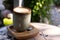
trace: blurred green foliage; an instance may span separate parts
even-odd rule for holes
[[[60,6],[60,0],[54,0],[54,4],[57,6]]]
[[[41,22],[44,22],[44,18],[47,18],[49,21],[50,17],[50,12],[49,14],[50,5],[52,2],[52,0],[24,0],[24,4],[27,8],[28,7],[32,9],[32,22],[39,22],[41,19]]]
[[[25,8],[26,7],[31,8],[32,12],[32,17],[31,21],[33,22],[44,22],[44,18],[47,18],[49,21],[50,16],[49,9],[50,9],[50,5],[52,1],[53,0],[24,0],[24,4],[23,2]],[[7,7],[5,8],[9,7],[7,8],[12,9],[13,5],[12,7],[13,3],[13,1],[11,0],[5,0],[4,3],[4,5]],[[40,20],[41,20],[42,21],[40,21]]]

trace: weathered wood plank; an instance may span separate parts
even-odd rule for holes
[[[29,39],[26,40],[45,40],[43,37],[38,34],[36,37]]]

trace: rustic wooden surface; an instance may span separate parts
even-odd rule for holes
[[[26,40],[45,40],[45,38],[41,37],[43,36],[37,35],[36,37],[29,39]]]
[[[48,25],[50,24],[38,23],[31,23],[31,25],[32,25],[41,31],[40,32],[39,34],[44,34],[42,35],[36,36],[38,37],[34,40],[60,40],[60,28],[58,26]]]
[[[42,36],[38,35],[35,37],[27,40],[45,40]]]
[[[60,28],[59,27],[47,24],[41,23],[31,23],[31,25],[32,25],[38,29],[39,30],[40,30],[38,35],[36,37],[29,39],[26,40],[60,40],[60,30],[59,32]]]

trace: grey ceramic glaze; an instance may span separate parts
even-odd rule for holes
[[[15,29],[18,31],[22,31],[26,30],[29,26],[30,21],[31,17],[31,13],[20,13],[14,12],[13,16],[13,20],[14,28]],[[28,10],[29,10],[29,9],[28,8]],[[24,9],[24,11],[25,11],[25,10]],[[31,11],[31,10],[30,9],[30,11]]]

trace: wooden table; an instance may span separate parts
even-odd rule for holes
[[[41,37],[43,36],[37,35],[36,37],[29,39],[26,40],[45,40],[45,38]]]
[[[35,37],[30,39],[27,39],[27,40],[60,40],[60,27],[54,26],[53,25],[45,24],[44,23],[31,23],[31,25],[32,25],[35,27],[39,30],[39,34]],[[0,32],[3,31],[2,34],[6,34],[5,32],[7,32],[7,27],[4,27],[0,29]],[[3,36],[2,37],[4,37],[5,35]],[[5,31],[4,30],[5,30]],[[7,35],[6,35],[7,36]],[[1,38],[1,37],[0,37]],[[4,39],[4,38],[3,39]]]
[[[56,26],[51,25],[42,23],[31,23],[31,25],[32,25],[38,29],[39,31],[39,33],[36,37],[29,39],[26,40],[60,40],[60,28]],[[1,31],[1,30],[0,29],[0,31]]]
[[[51,25],[42,23],[31,23],[31,25],[32,25],[38,29],[40,30],[39,34],[35,37],[31,39],[27,39],[30,40],[60,40],[60,35],[59,37],[60,33],[60,31],[59,33],[60,28],[56,26]],[[58,31],[58,32],[57,33],[57,31]]]

